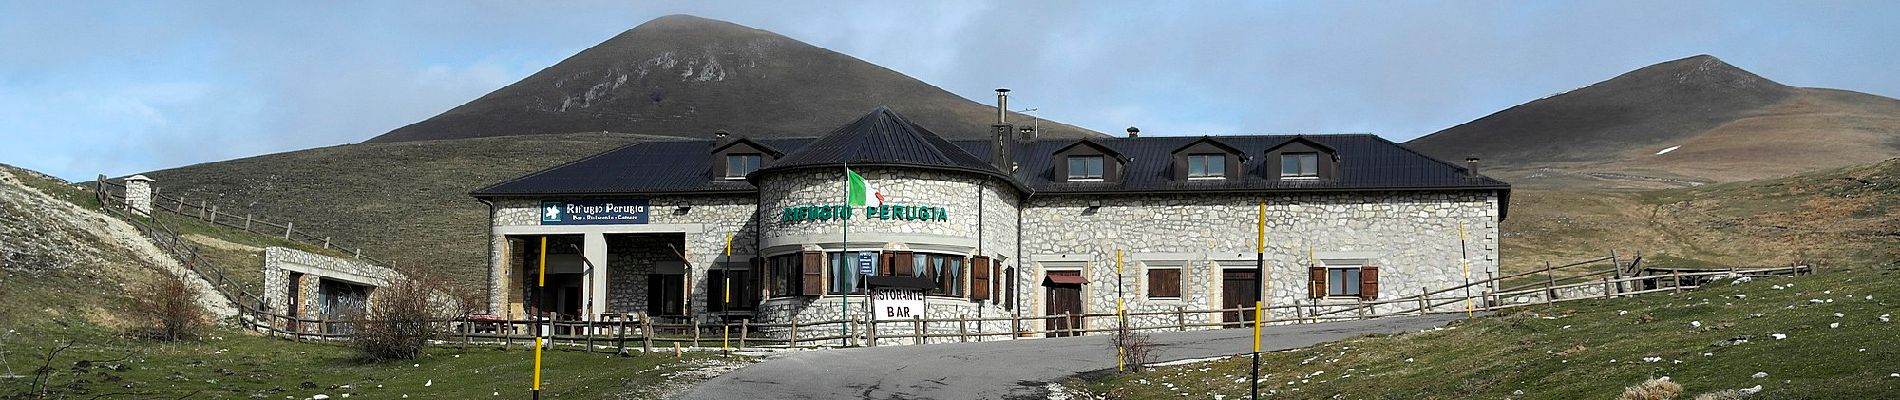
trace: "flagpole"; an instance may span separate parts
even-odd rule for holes
[[[846,261],[845,257],[848,249],[849,225],[851,206],[851,171],[846,161],[844,167],[846,173],[844,177],[845,185],[843,228],[842,240],[839,251],[839,263],[841,268]],[[844,290],[840,295],[839,301],[840,305],[840,325],[841,344],[849,344],[849,330],[850,326],[848,310],[848,290]],[[842,272],[834,271],[838,279],[844,279]]]

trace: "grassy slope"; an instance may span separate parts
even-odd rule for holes
[[[1765,279],[1733,286],[1722,282],[1703,290],[1625,299],[1583,301],[1547,307],[1532,307],[1467,321],[1444,330],[1355,339],[1262,356],[1263,392],[1273,392],[1272,398],[1321,398],[1464,399],[1469,398],[1608,399],[1649,377],[1670,376],[1692,394],[1762,385],[1766,390],[1752,398],[1880,398],[1900,392],[1900,360],[1900,349],[1891,342],[1900,335],[1900,326],[1877,318],[1900,310],[1900,269],[1862,269],[1797,278]],[[1161,368],[1151,372],[1117,376],[1083,383],[1088,390],[1115,398],[1206,398],[1218,394],[1230,399],[1246,398],[1247,357],[1235,357],[1211,362]],[[1714,343],[1737,337],[1750,337],[1747,344],[1724,347]],[[1770,374],[1764,379],[1750,378],[1758,371]]]
[[[148,173],[165,195],[210,200],[229,213],[252,213],[271,220],[294,222],[297,228],[335,237],[338,243],[363,247],[366,254],[404,266],[432,268],[465,278],[464,282],[479,282],[486,277],[479,273],[486,263],[486,206],[465,194],[471,190],[641,140],[646,137],[631,135],[576,134],[392,143],[351,144],[189,166]]]
[[[414,398],[487,398],[497,391],[520,398],[529,379],[529,353],[518,348],[508,351],[485,348],[434,348],[425,358],[412,362],[370,363],[360,362],[349,349],[338,345],[288,342],[225,329],[211,332],[207,341],[166,343],[126,337],[118,333],[136,323],[126,288],[151,276],[152,271],[130,253],[100,241],[67,243],[91,248],[92,259],[61,269],[8,268],[0,271],[0,355],[5,359],[0,374],[32,375],[50,351],[67,342],[76,344],[48,364],[57,371],[49,380],[50,398],[87,398],[117,392],[117,398],[241,398],[289,396],[302,399],[318,393],[352,393],[369,398],[396,398],[405,393]],[[696,355],[677,362],[666,356],[614,357],[570,351],[554,351],[548,353],[545,372],[546,395],[574,398],[655,398],[665,386],[690,384],[697,379],[681,378],[676,372],[723,360],[717,356]],[[53,196],[85,203],[92,195],[49,178],[33,178],[10,168],[29,186],[50,190]],[[37,396],[30,378],[0,378],[0,398]],[[241,244],[271,244],[273,239],[227,230],[185,228],[180,229],[214,235]],[[85,237],[74,226],[40,225],[38,238]],[[25,221],[27,216],[10,214],[29,210],[0,206],[0,217],[10,222]],[[81,361],[90,361],[90,368],[74,368]],[[108,363],[123,365],[122,369],[107,368]]]
[[[1563,262],[1605,256],[1612,247],[1627,255],[1641,250],[1652,265],[1685,265],[1764,266],[1803,262],[1821,266],[1846,265],[1885,265],[1900,262],[1900,159],[1875,164],[1820,171],[1786,178],[1647,192],[1574,192],[1522,191],[1514,192],[1512,214],[1504,223],[1503,255],[1507,272],[1541,268],[1543,261]]]

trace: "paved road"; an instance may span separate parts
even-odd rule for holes
[[[1115,368],[1114,351],[1105,335],[982,343],[964,343],[797,352],[736,370],[698,385],[680,398],[695,400],[830,399],[966,399],[1041,398],[1043,384],[1080,373]],[[1459,317],[1452,315],[1425,315],[1305,325],[1273,326],[1262,339],[1262,348],[1276,351],[1303,347],[1365,334],[1415,331],[1440,326]],[[1249,328],[1191,332],[1157,333],[1152,335],[1160,350],[1160,361],[1184,360],[1249,352]]]

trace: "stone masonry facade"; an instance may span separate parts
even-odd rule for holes
[[[646,312],[647,277],[656,262],[678,259],[663,244],[680,243],[697,281],[689,284],[693,315],[705,317],[706,271],[723,266],[749,269],[748,259],[812,250],[897,250],[966,256],[987,255],[1000,261],[991,299],[977,301],[951,296],[931,296],[927,312],[933,318],[1040,317],[1047,304],[1042,283],[1050,270],[1079,270],[1090,282],[1083,287],[1084,313],[1113,313],[1118,296],[1132,313],[1157,313],[1131,320],[1137,327],[1220,321],[1219,314],[1175,312],[1222,308],[1222,269],[1253,271],[1259,206],[1265,201],[1269,305],[1307,307],[1302,313],[1357,307],[1358,298],[1309,299],[1308,266],[1315,262],[1377,265],[1380,269],[1378,299],[1395,299],[1465,284],[1466,261],[1472,282],[1497,273],[1500,199],[1490,190],[1147,194],[1022,196],[1008,181],[981,174],[868,166],[855,169],[886,196],[886,204],[942,207],[948,220],[865,219],[862,208],[851,211],[849,243],[841,246],[843,220],[787,220],[779,213],[788,207],[842,205],[843,180],[835,169],[783,171],[758,178],[758,195],[650,196],[649,230],[616,232],[628,226],[590,225],[607,237],[608,312]],[[521,311],[505,294],[521,289],[510,284],[507,235],[523,235],[539,225],[539,199],[497,199],[494,203],[490,302],[497,313]],[[763,296],[752,317],[759,323],[811,323],[839,319],[839,301],[847,301],[847,315],[863,316],[863,296]],[[1149,269],[1180,269],[1180,296],[1164,298],[1148,294]],[[1008,332],[1008,321],[983,323],[934,323],[924,328],[930,333]],[[880,324],[880,343],[911,343],[911,324]],[[836,335],[835,331],[800,330],[799,338]],[[1414,308],[1409,303],[1379,306],[1379,313]],[[1295,310],[1275,310],[1273,320],[1295,319]],[[733,257],[723,256],[729,234]],[[1118,250],[1123,273],[1115,273]],[[1450,310],[1461,306],[1452,303],[1435,309]],[[959,275],[967,288],[970,273]]]
[[[1465,284],[1459,239],[1460,224],[1466,231],[1472,281],[1482,280],[1498,271],[1498,198],[1486,191],[1450,191],[1446,192],[1371,192],[1250,195],[1192,194],[1100,197],[1056,196],[1033,198],[1024,216],[1024,252],[1036,261],[1034,270],[1019,275],[1021,287],[1036,288],[1048,269],[1080,269],[1091,282],[1085,290],[1085,313],[1114,313],[1117,281],[1131,312],[1220,309],[1221,274],[1215,269],[1254,270],[1259,203],[1266,202],[1266,247],[1270,305],[1308,305],[1323,311],[1357,305],[1358,299],[1309,299],[1307,266],[1314,260],[1355,260],[1381,267],[1379,299],[1397,298]],[[1145,298],[1147,267],[1181,268],[1181,298],[1160,300]],[[1136,318],[1136,325],[1173,324],[1174,316]],[[1042,310],[1043,293],[1026,293],[1030,310]],[[1272,317],[1278,321],[1296,317],[1292,310],[1278,310]],[[1118,279],[1115,266],[1116,251],[1122,252],[1123,273]],[[1396,304],[1379,307],[1381,313],[1416,307]]]

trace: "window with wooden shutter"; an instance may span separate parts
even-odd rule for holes
[[[1008,267],[1003,269],[1002,276],[1003,282],[1002,305],[1004,309],[1014,311],[1015,300],[1017,291],[1016,286],[1018,281],[1014,267]]]
[[[1147,272],[1147,281],[1148,297],[1153,298],[1181,298],[1181,281],[1180,276],[1181,270],[1177,268],[1149,268]]]
[[[881,276],[895,276],[894,265],[896,257],[895,252],[883,252],[880,257],[877,274]]]
[[[818,295],[824,293],[825,285],[823,274],[826,268],[824,253],[816,251],[804,251],[802,255],[802,265],[801,294],[810,295]]]
[[[1324,265],[1313,265],[1309,267],[1309,297],[1316,299],[1323,298],[1328,294],[1327,281],[1327,270]]]
[[[1368,300],[1372,300],[1377,298],[1379,268],[1375,265],[1364,265],[1360,270],[1359,295],[1361,299]]]
[[[991,294],[991,270],[992,266],[991,258],[987,256],[977,256],[973,258],[971,268],[970,299],[980,301],[989,299]]]

